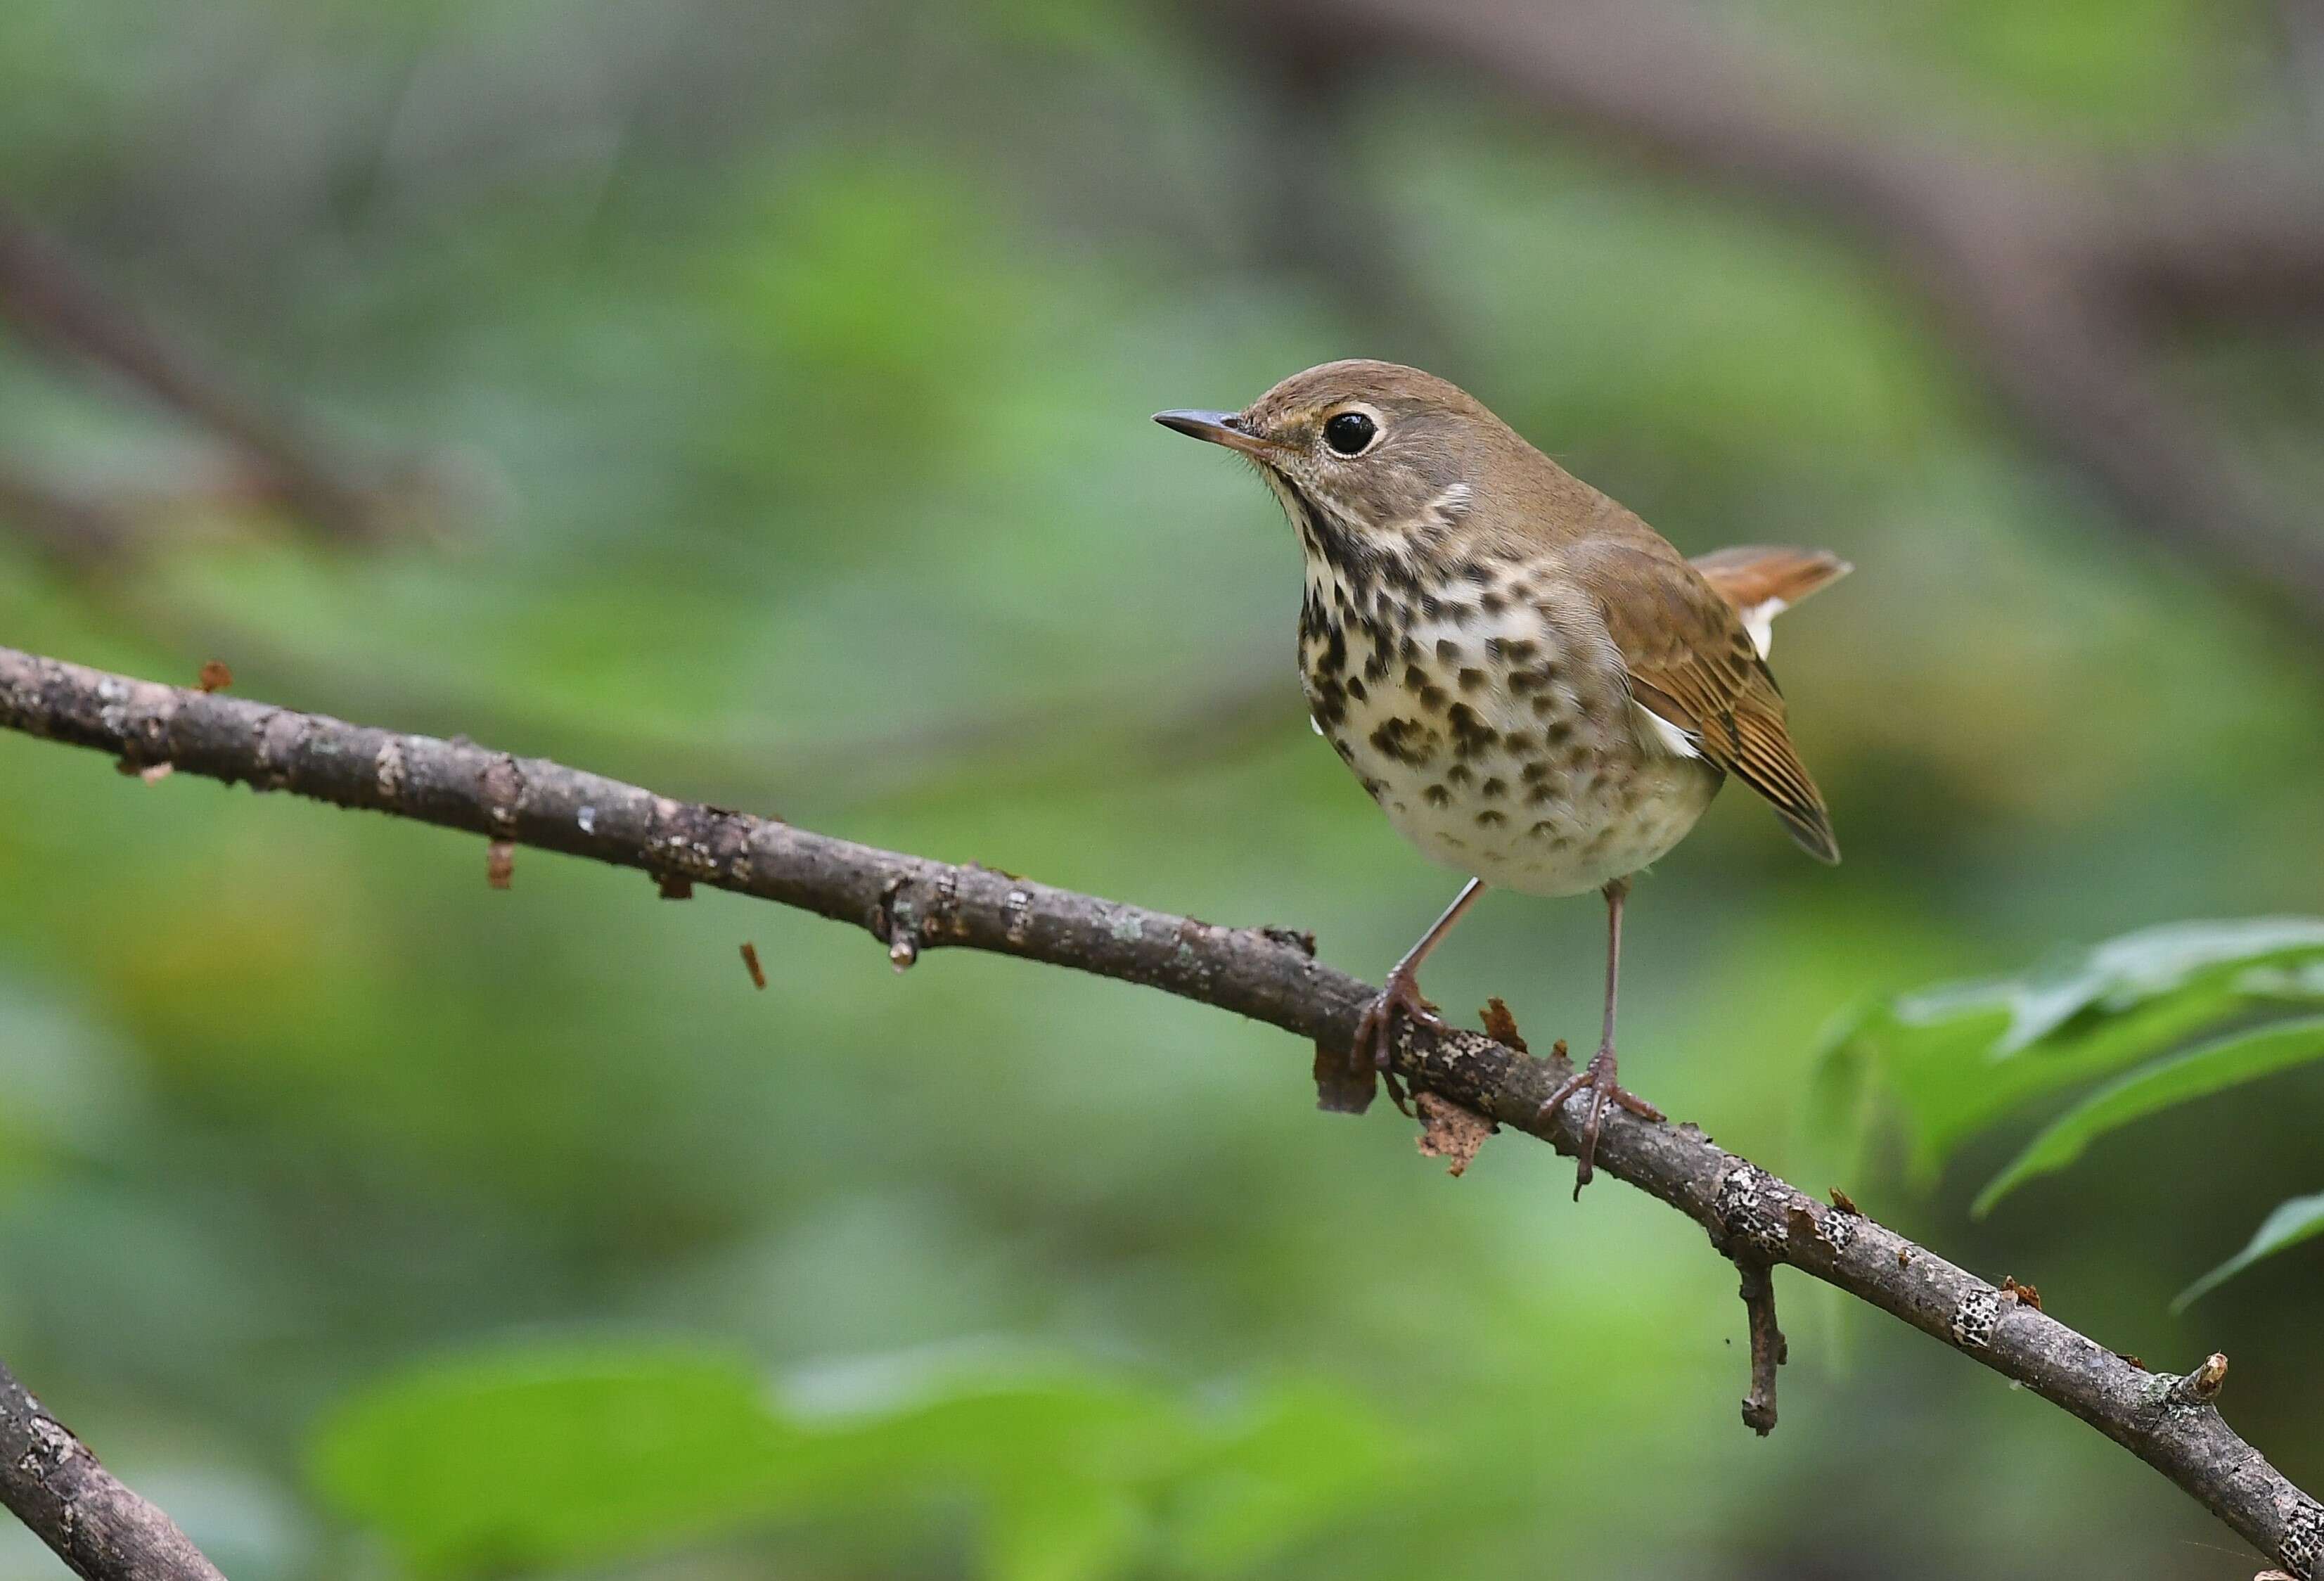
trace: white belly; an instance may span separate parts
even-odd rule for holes
[[[1721,776],[1700,759],[1680,755],[1642,726],[1608,654],[1573,652],[1536,612],[1520,607],[1492,620],[1418,624],[1383,675],[1377,661],[1364,680],[1370,639],[1356,638],[1339,695],[1318,678],[1314,638],[1303,644],[1303,668],[1318,724],[1397,827],[1430,858],[1495,885],[1544,897],[1584,892],[1636,872],[1664,855],[1690,831],[1720,788]]]

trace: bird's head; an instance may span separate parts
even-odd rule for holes
[[[1473,397],[1444,380],[1410,367],[1367,359],[1323,364],[1285,379],[1240,411],[1185,410],[1158,412],[1154,420],[1173,430],[1235,451],[1258,466],[1299,525],[1304,512],[1327,542],[1334,534],[1382,549],[1407,542],[1413,535],[1448,532],[1468,513],[1493,474],[1531,448]]]

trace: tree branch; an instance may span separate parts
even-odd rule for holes
[[[0,727],[108,754],[131,770],[160,766],[639,869],[666,885],[705,883],[867,929],[905,966],[929,949],[955,945],[1060,966],[1156,988],[1262,1021],[1333,1049],[1345,1049],[1372,987],[1318,963],[1293,934],[1214,925],[1040,884],[976,865],[945,864],[815,834],[772,819],[686,802],[553,763],[140,680],[0,647]],[[1702,1226],[1723,1254],[1766,1266],[1789,1264],[1897,1318],[2071,1412],[2146,1461],[2295,1576],[2313,1581],[2324,1546],[2324,1511],[2230,1429],[2202,1391],[2133,1365],[2104,1346],[1849,1208],[1825,1206],[1712,1142],[1695,1126],[1655,1124],[1614,1111],[1597,1145],[1597,1167],[1672,1206]],[[1473,1031],[1436,1034],[1402,1022],[1394,1070],[1414,1086],[1571,1152],[1584,1097],[1545,1124],[1537,1112],[1563,1069]]]
[[[106,1468],[79,1439],[54,1418],[0,1364],[0,1500],[78,1575],[92,1581],[225,1581],[222,1576],[165,1513],[124,1485]]]

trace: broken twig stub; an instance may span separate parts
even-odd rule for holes
[[[1497,996],[1488,1000],[1480,1013],[1482,1028],[1489,1037],[1521,1053],[1530,1052],[1506,1003]]]
[[[1770,1263],[1747,1256],[1735,1259],[1741,1281],[1739,1293],[1746,1307],[1751,1360],[1750,1388],[1740,1407],[1743,1421],[1763,1438],[1773,1431],[1777,1422],[1777,1369],[1788,1360],[1787,1343],[1777,1323]]]

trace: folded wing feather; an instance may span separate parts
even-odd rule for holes
[[[1738,777],[1770,802],[1798,845],[1821,861],[1837,862],[1840,853],[1821,793],[1789,741],[1784,700],[1765,660],[1766,624],[1777,612],[1846,573],[1847,564],[1822,551],[1757,548],[1732,549],[1688,563],[1649,531],[1629,540],[1600,539],[1576,557],[1575,569],[1600,600],[1611,637],[1628,669],[1634,702],[1681,733],[1702,758]]]

